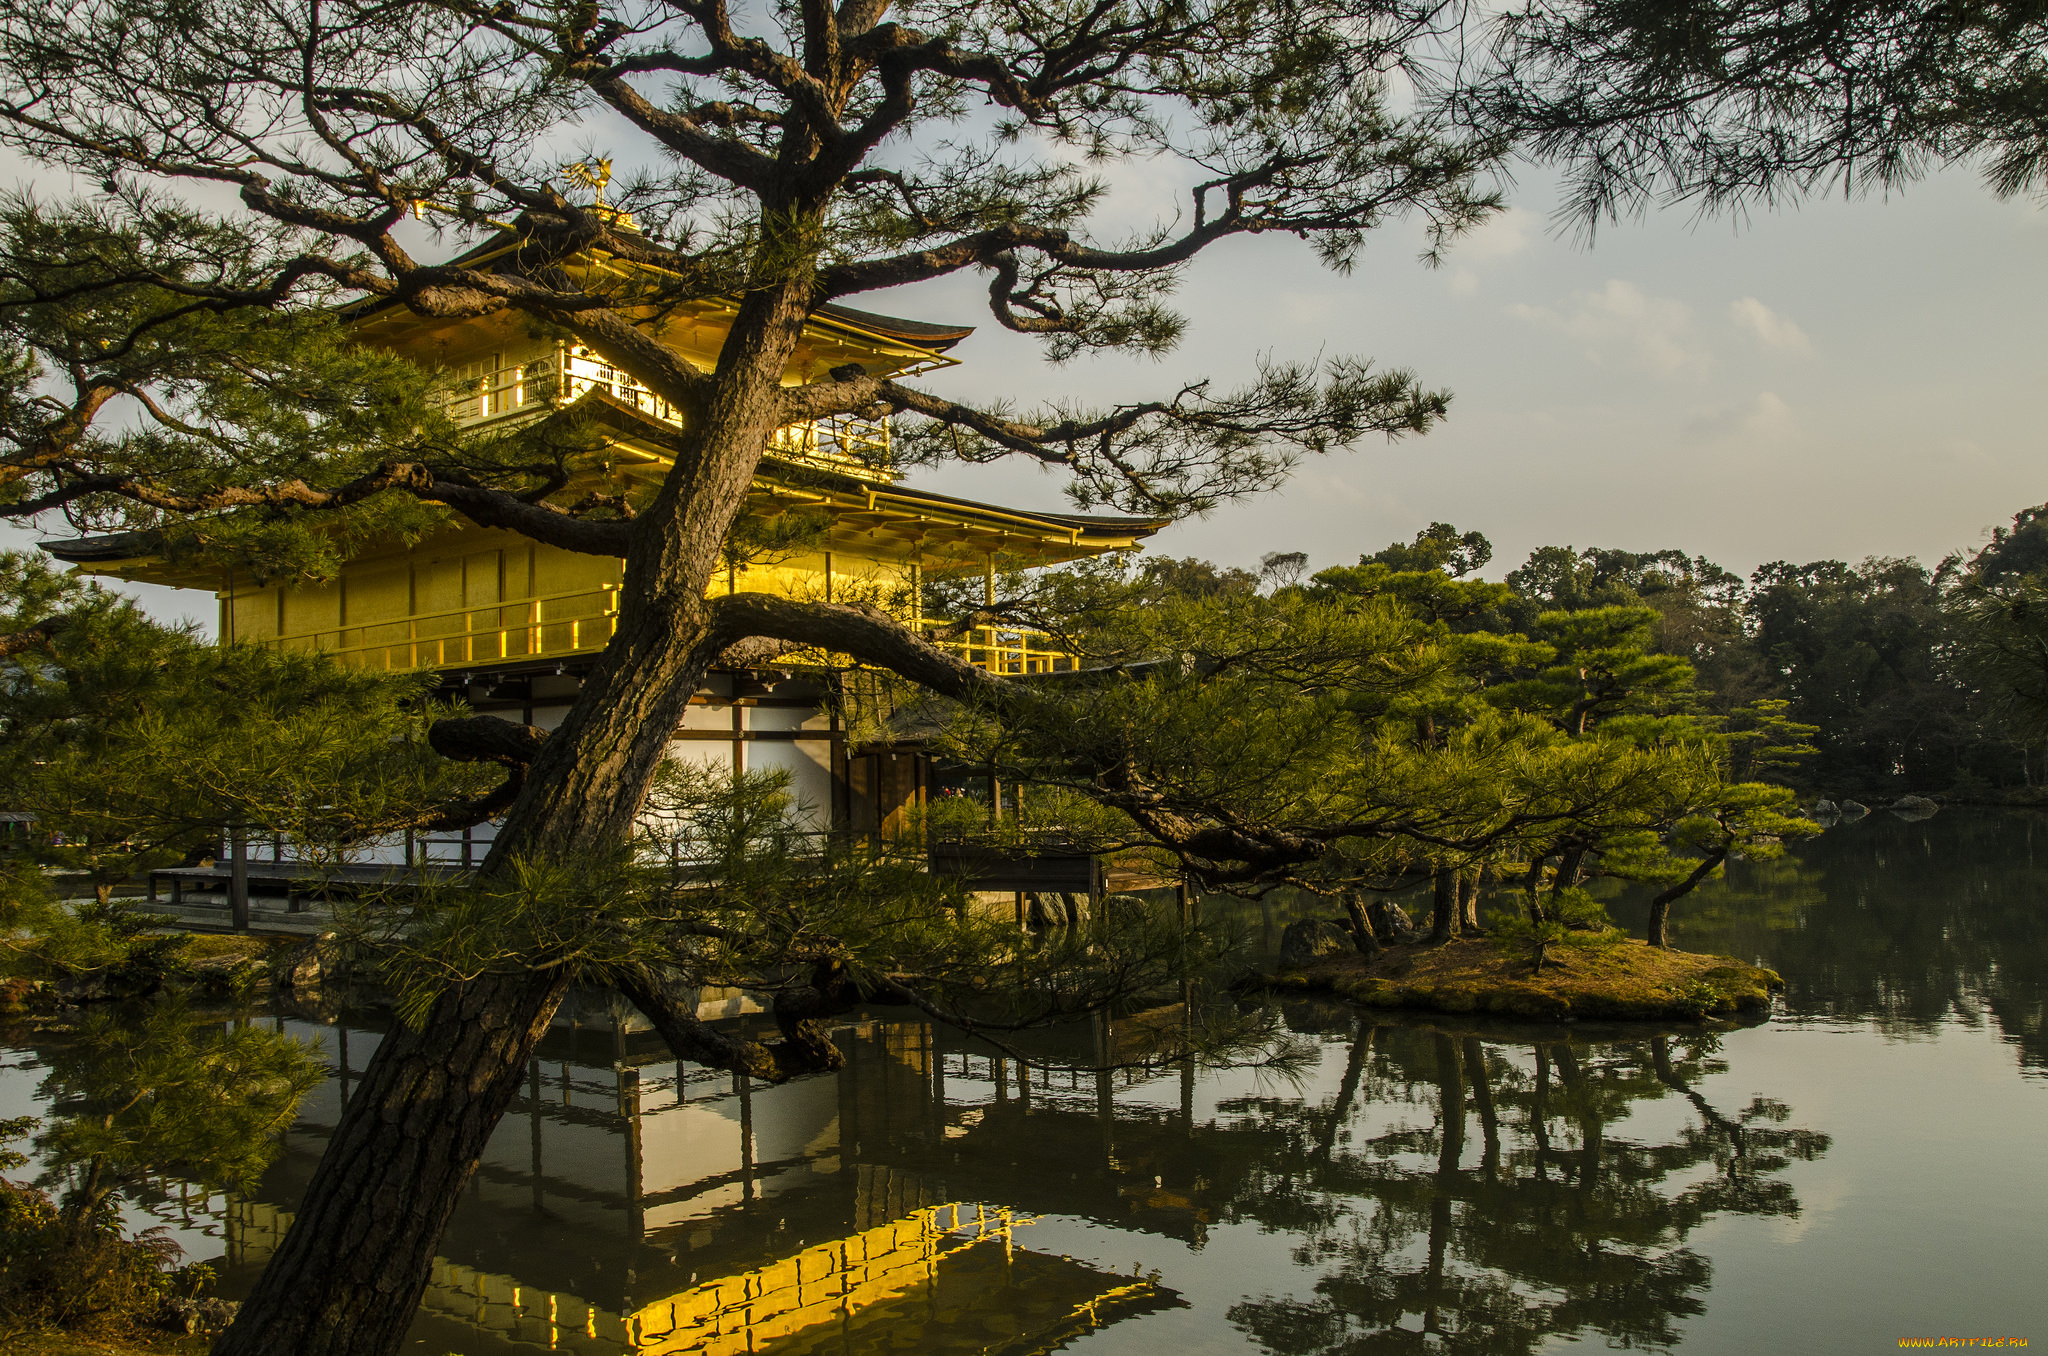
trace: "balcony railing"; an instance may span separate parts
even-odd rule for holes
[[[593,653],[607,645],[616,631],[619,586],[605,586],[298,633],[259,642],[273,647],[318,651],[346,666],[386,670],[459,668],[492,663]],[[977,628],[960,636],[941,638],[942,625],[926,618],[920,629],[934,644],[994,674],[1017,675],[1072,671],[1078,664],[1042,633],[1011,628]]]
[[[442,387],[442,407],[459,426],[474,427],[533,418],[597,391],[620,403],[668,423],[681,423],[672,405],[583,346],[559,343],[502,351],[447,370]],[[776,433],[774,454],[813,463],[865,479],[890,480],[890,436],[888,423],[842,415],[785,427]]]
[[[345,666],[387,670],[464,667],[477,664],[601,651],[614,635],[618,606],[617,585],[586,589],[295,634],[264,642],[274,647],[312,650],[327,654]]]
[[[1077,660],[1058,647],[1051,636],[1039,632],[1015,628],[989,627],[974,628],[960,635],[942,638],[945,624],[926,617],[923,632],[926,639],[941,649],[960,656],[975,666],[995,674],[1018,675],[1071,671],[1078,667]]]

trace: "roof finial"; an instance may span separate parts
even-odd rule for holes
[[[571,183],[593,190],[595,197],[595,206],[601,209],[609,207],[604,198],[604,191],[610,181],[613,165],[609,158],[594,158],[589,160],[570,163],[561,167],[564,175]]]

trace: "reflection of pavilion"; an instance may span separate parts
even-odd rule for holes
[[[1181,1303],[1175,1295],[1143,1277],[1115,1276],[1073,1260],[1016,1247],[1008,1212],[955,1204],[931,1206],[744,1274],[722,1277],[623,1314],[578,1297],[522,1285],[512,1277],[438,1260],[422,1308],[515,1348],[660,1356],[735,1356],[771,1351],[777,1356],[841,1356],[893,1350],[1021,1355],[1056,1351],[1071,1339],[1117,1320]],[[274,1247],[291,1217],[275,1208],[249,1202],[231,1207],[230,1223],[244,1261],[258,1261]]]
[[[947,1095],[946,1063],[966,1073],[965,1055],[939,1056],[926,1026],[872,1022],[846,1032],[847,1069],[773,1089],[668,1063],[658,1040],[587,1029],[551,1034],[444,1240],[415,1335],[464,1356],[516,1351],[823,1354],[901,1351],[1051,1353],[1093,1328],[1183,1302],[1153,1282],[1030,1249],[1007,1208],[973,1204],[941,1179],[948,1148],[980,1118],[968,1086]],[[311,1097],[258,1199],[233,1204],[227,1220],[227,1287],[246,1284],[273,1249],[290,1217],[279,1205],[296,1199],[353,1076],[379,1038],[372,1029],[334,1027],[324,1033],[337,1076]]]

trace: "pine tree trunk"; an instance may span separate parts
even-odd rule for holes
[[[414,1319],[442,1232],[567,989],[554,971],[485,975],[441,994],[417,1031],[399,1027],[381,1043],[343,1113],[283,1243],[213,1351],[215,1356],[394,1356]],[[625,566],[617,631],[565,720],[544,744],[479,873],[501,875],[517,860],[559,862],[623,846],[687,703],[718,651],[704,601],[727,531],[745,502],[759,456],[781,420],[780,381],[805,317],[806,284],[794,279],[746,295],[720,360],[720,384],[657,498],[638,518]]]
[[[1459,932],[1464,936],[1477,937],[1485,935],[1476,912],[1481,889],[1491,868],[1480,871],[1469,870],[1460,873],[1458,891]]]
[[[1668,946],[1666,930],[1669,912],[1669,902],[1661,894],[1652,900],[1646,931],[1647,945],[1665,950]]]
[[[1343,893],[1343,903],[1349,919],[1355,949],[1369,961],[1379,958],[1381,949],[1371,924],[1364,901],[1359,891],[1349,890]]]
[[[1725,846],[1708,854],[1687,878],[1652,898],[1646,931],[1646,941],[1651,947],[1668,948],[1667,927],[1671,905],[1693,889],[1726,859],[1729,849]]]
[[[1446,867],[1440,867],[1435,870],[1432,916],[1429,940],[1433,943],[1441,943],[1450,940],[1457,910],[1458,872]]]
[[[567,987],[560,974],[519,973],[476,980],[441,998],[419,1031],[398,1025],[382,1041],[348,1103],[285,1237],[234,1322],[212,1348],[217,1356],[372,1356],[399,1350],[418,1308],[442,1234],[493,1130],[519,1089],[528,1063]]]

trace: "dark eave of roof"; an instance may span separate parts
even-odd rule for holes
[[[942,352],[975,332],[972,326],[945,325],[887,316],[827,302],[814,312],[814,317],[837,321],[919,347]]]
[[[97,536],[36,542],[38,549],[57,559],[71,563],[94,563],[132,559],[154,555],[162,548],[161,534],[146,530],[115,533]]]
[[[1061,528],[1118,535],[1149,535],[1167,526],[1171,520],[1133,517],[1067,514],[989,504],[893,483],[877,491],[892,498],[918,500],[940,506],[1032,519]]]
[[[990,504],[915,488],[899,483],[879,483],[810,463],[781,458],[770,454],[762,458],[763,472],[795,488],[810,486],[928,503],[932,506],[1032,520],[1054,528],[1120,535],[1149,535],[1169,525],[1170,519],[1060,513]],[[657,444],[669,441],[678,430],[648,412],[613,398],[609,394],[595,389],[574,403],[575,409],[606,416],[624,432],[636,425],[650,433]]]
[[[813,313],[813,318],[863,330],[934,352],[943,352],[975,332],[973,326],[945,325],[888,316],[827,302]],[[448,266],[462,266],[513,250],[518,240],[512,231],[500,231],[448,261]],[[338,306],[337,313],[347,321],[357,321],[402,304],[393,298],[367,297]]]

